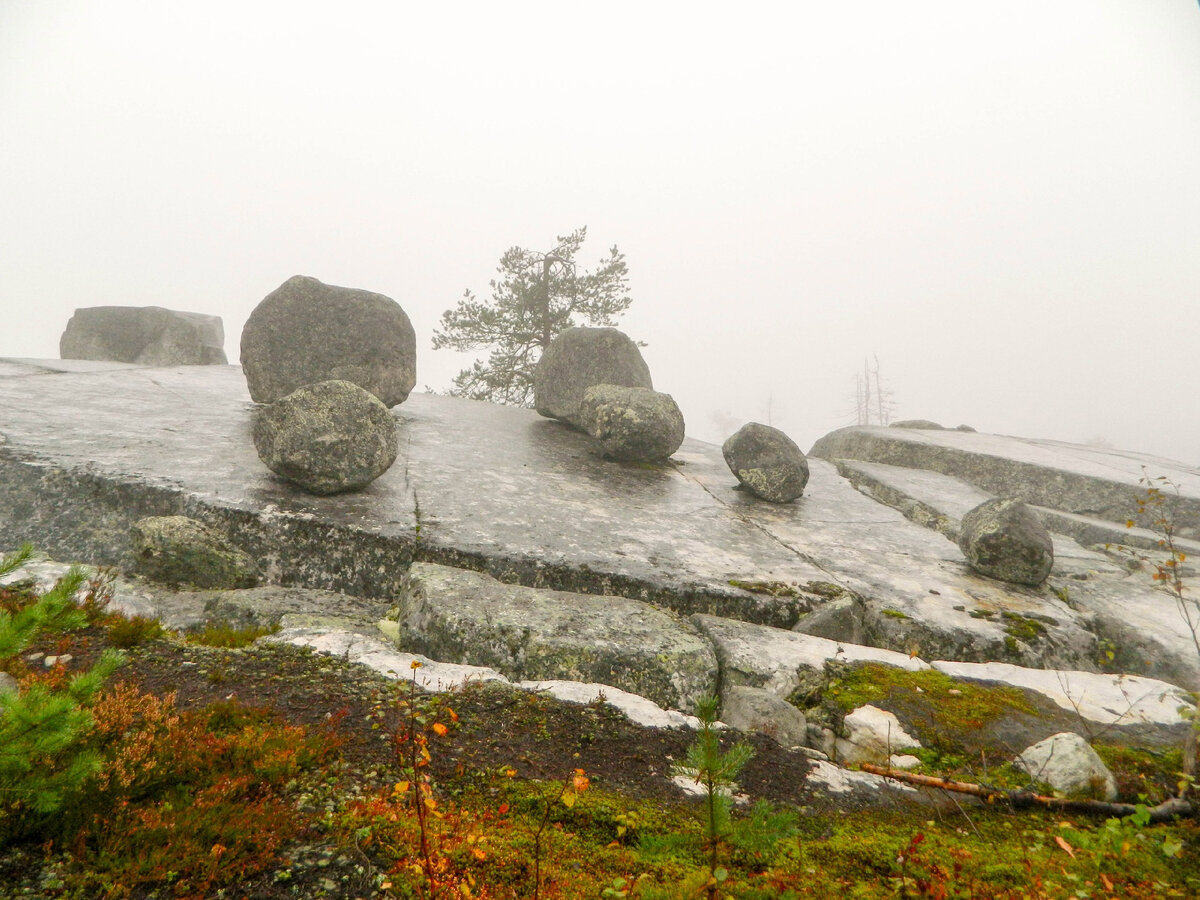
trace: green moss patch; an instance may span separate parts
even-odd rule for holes
[[[1013,718],[1035,719],[1040,714],[1023,690],[1012,687],[957,680],[940,672],[929,670],[915,672],[875,663],[843,667],[828,683],[823,698],[824,704],[843,714],[866,704],[872,704],[893,712],[912,729],[925,746],[948,756],[977,757],[978,751],[988,745],[998,726]]]

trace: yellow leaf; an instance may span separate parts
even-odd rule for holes
[[[483,860],[487,858],[487,853],[478,847],[472,847],[472,855],[478,860]]]
[[[1128,519],[1127,521],[1126,519],[1126,527],[1129,528],[1133,528],[1136,522],[1132,519]]]
[[[1055,841],[1073,860],[1075,857],[1074,848],[1060,835],[1055,835]]]
[[[577,796],[574,791],[568,788],[562,795],[561,800],[564,806],[570,808],[574,806]]]
[[[431,727],[434,732],[440,736],[445,736],[448,732],[447,726],[439,722],[435,722]]]
[[[423,800],[425,807],[429,810],[433,811],[437,809],[437,804],[435,799],[427,796]]]
[[[404,780],[396,783],[394,787],[394,793],[399,794],[407,793],[411,782]]]

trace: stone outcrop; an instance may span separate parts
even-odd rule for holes
[[[721,719],[726,725],[748,733],[757,732],[768,736],[784,747],[801,747],[807,745],[807,723],[803,713],[785,700],[764,689],[737,685],[726,687],[722,695],[721,710]]]
[[[398,608],[401,647],[437,658],[491,667],[514,680],[568,680],[609,684],[645,697],[662,706],[691,710],[698,699],[715,691],[717,666],[710,644],[688,623],[650,605],[620,597],[585,595],[506,584],[483,574],[431,564],[413,563],[410,589]]]
[[[691,620],[714,644],[726,687],[739,685],[763,688],[783,699],[807,694],[823,683],[826,665],[831,662],[844,663],[873,662],[913,671],[929,669],[928,663],[907,654],[836,641],[801,633],[698,613]]]
[[[1034,505],[1123,524],[1147,493],[1140,480],[1149,472],[1168,477],[1181,491],[1172,509],[1179,537],[1200,538],[1200,471],[1173,461],[1135,453],[1107,451],[1101,448],[965,431],[960,429],[940,431],[867,427],[840,428],[816,441],[808,455],[829,459],[849,459],[930,471],[952,476],[992,495],[1014,497]]]
[[[263,463],[275,473],[314,494],[325,495],[361,490],[385,472],[395,460],[398,452],[397,422],[391,412],[373,394],[350,382],[334,380],[306,386],[257,411],[253,431],[254,445]]]
[[[227,365],[224,349],[224,332],[220,317],[198,313],[177,311],[154,306],[146,307],[101,306],[76,309],[60,339],[60,356],[64,359],[112,361],[151,366],[200,365]]]
[[[1015,765],[1029,774],[1033,780],[1048,784],[1056,793],[1070,797],[1087,797],[1110,801],[1117,798],[1117,786],[1113,776],[1095,751],[1079,734],[1064,732],[1053,735],[1021,752],[1014,761]]]
[[[651,375],[636,343],[618,329],[611,328],[571,327],[555,338],[543,353],[536,368],[534,380],[535,408],[542,416],[559,419],[577,427],[583,427],[579,417],[581,405],[588,388],[600,384],[653,389]]]
[[[416,356],[415,333],[407,314],[393,299],[370,291],[327,285],[312,277],[294,276],[262,300],[249,316],[241,336],[240,360],[253,401],[269,404],[305,385],[331,380],[349,381],[373,394],[390,408],[405,401],[416,383]]]
[[[971,568],[983,575],[1015,584],[1038,586],[1045,580],[1053,567],[1054,557],[1053,543],[1049,533],[1038,517],[1022,501],[1009,498],[997,498],[984,502],[967,513],[962,520],[958,543]]]
[[[727,465],[743,487],[759,498],[775,503],[787,503],[801,496],[809,478],[809,468],[805,455],[791,439],[779,429],[757,423],[748,423],[724,442],[722,450]]]
[[[929,420],[919,419],[913,419],[909,420],[903,420],[890,423],[888,427],[897,428],[923,430],[945,430],[941,424]]]
[[[135,572],[151,580],[168,584],[184,584],[202,588],[218,588],[227,589],[251,587],[258,581],[258,573],[253,560],[223,537],[197,520],[184,516],[143,517],[130,529]]]
[[[648,462],[665,460],[678,449],[684,439],[685,425],[681,410],[670,395],[643,388],[603,384],[589,387],[583,397],[578,415],[579,423],[600,445],[605,456],[621,461]]]

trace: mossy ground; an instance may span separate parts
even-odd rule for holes
[[[93,790],[77,810],[80,823],[109,808],[113,829],[59,829],[0,849],[0,897],[414,897],[428,894],[411,795],[397,788],[412,777],[395,737],[403,731],[403,687],[335,658],[262,642],[240,649],[197,645],[142,625],[117,630],[129,649],[107,708],[114,770],[136,773],[120,798]],[[534,858],[541,858],[541,898],[702,897],[708,882],[698,805],[685,801],[666,777],[691,740],[690,733],[639,728],[606,705],[576,706],[513,690],[481,686],[421,704],[437,815],[429,819],[428,834],[440,897],[533,897]],[[728,873],[718,894],[743,898],[834,897],[1188,897],[1200,895],[1200,831],[1194,822],[1152,827],[1057,817],[960,802],[960,807],[850,806],[805,786],[809,763],[763,739],[754,739],[756,755],[738,780],[750,798],[720,854]],[[843,709],[866,702],[890,704],[929,699],[947,708],[934,724],[949,747],[995,715],[1021,710],[1022,695],[952,686],[938,674],[864,668],[845,671],[827,699]],[[83,632],[50,636],[8,664],[18,678],[46,677],[32,653],[72,653],[72,666],[86,666],[109,642],[115,621],[97,621]],[[1108,752],[1132,785],[1158,785],[1175,761],[1116,748]],[[187,780],[139,778],[137,764],[150,759],[188,771]],[[560,801],[561,784],[581,767],[592,783],[570,806]],[[112,724],[121,712],[158,734],[157,745]]]

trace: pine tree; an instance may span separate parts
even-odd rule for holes
[[[579,271],[574,260],[586,237],[586,226],[559,238],[554,250],[537,252],[514,246],[504,253],[497,268],[498,278],[490,280],[491,300],[481,301],[468,288],[456,308],[444,312],[433,338],[433,349],[447,348],[463,351],[490,348],[486,361],[478,360],[455,377],[451,395],[499,403],[529,407],[533,405],[533,373],[542,352],[564,329],[577,325],[612,326],[631,304],[624,255],[614,246],[594,271]]]

